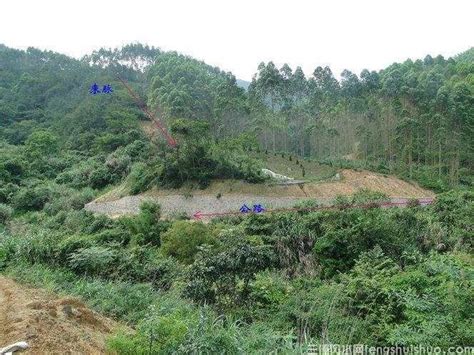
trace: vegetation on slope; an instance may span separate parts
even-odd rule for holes
[[[138,330],[135,335],[119,334],[111,340],[110,347],[122,354],[134,350],[144,354],[151,345],[154,352],[246,352],[302,349],[310,343],[362,343],[376,345],[403,344],[426,344],[443,347],[469,345],[473,340],[470,325],[472,313],[472,250],[474,195],[466,192],[441,195],[433,206],[386,210],[374,209],[260,215],[217,221],[207,224],[159,220],[160,209],[154,205],[144,205],[140,215],[112,220],[80,210],[64,209],[52,215],[44,211],[26,215],[9,223],[11,232],[3,232],[0,245],[0,269],[5,273],[34,284],[81,296],[95,309],[128,322]],[[357,200],[370,200],[370,195],[360,195]]]
[[[234,76],[187,57],[133,44],[118,50],[100,50],[78,61],[56,53],[29,49],[25,52],[0,46],[0,271],[38,285],[82,296],[92,307],[137,327],[134,335],[119,334],[110,341],[110,349],[123,353],[170,352],[236,353],[302,350],[310,343],[414,344],[467,346],[472,344],[472,241],[473,234],[472,153],[473,66],[470,54],[447,60],[439,57],[393,65],[379,73],[364,71],[360,78],[346,71],[339,84],[328,68],[317,68],[310,79],[286,66],[279,71],[273,64],[261,65],[248,93],[237,86]],[[350,154],[357,159],[349,164],[396,172],[442,190],[457,186],[465,189],[441,194],[433,206],[386,210],[376,209],[268,214],[220,220],[207,224],[160,220],[160,206],[146,204],[138,216],[110,219],[83,211],[83,205],[105,190],[128,178],[135,193],[155,185],[177,187],[191,180],[204,187],[214,178],[232,178],[261,182],[260,162],[248,152],[258,149],[303,156],[333,164],[348,164],[343,158]],[[153,110],[159,111],[179,143],[177,150],[146,138],[138,123],[146,118],[115,77],[123,77]],[[113,95],[92,95],[87,91],[94,82],[113,85]],[[372,196],[356,196],[369,201]]]

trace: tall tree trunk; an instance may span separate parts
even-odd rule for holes
[[[438,144],[438,178],[441,179],[442,171],[442,152],[441,137],[439,137]]]
[[[272,129],[273,143],[272,141],[273,152],[277,151],[276,150],[276,129],[274,128]]]
[[[410,179],[412,179],[412,163],[413,159],[412,155],[413,141],[413,134],[414,133],[410,132],[409,137],[409,144],[408,146],[409,152],[408,156],[409,172]]]

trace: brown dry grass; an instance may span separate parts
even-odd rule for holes
[[[309,196],[317,198],[332,198],[338,195],[351,195],[359,190],[364,189],[385,193],[388,197],[404,197],[409,198],[432,197],[436,195],[431,191],[424,189],[415,183],[404,181],[396,177],[379,174],[368,171],[356,171],[348,169],[344,169],[339,173],[343,176],[341,181],[335,181],[316,183],[312,183],[305,185],[304,189]]]
[[[179,189],[164,189],[154,188],[142,194],[142,196],[151,198],[155,197],[175,195],[192,196],[216,196],[220,193],[222,195],[249,195],[275,197],[294,197],[322,199],[330,199],[340,195],[351,195],[359,190],[364,189],[385,193],[388,197],[404,197],[408,198],[435,197],[434,193],[428,190],[421,188],[419,185],[405,181],[393,176],[388,176],[368,171],[356,171],[348,169],[344,169],[339,172],[342,180],[336,181],[309,182],[304,184],[302,188],[297,185],[290,185],[286,186],[267,184],[251,184],[243,181],[231,180],[219,180],[213,181],[209,187],[203,190],[199,189],[191,184],[186,185]],[[116,200],[127,195],[126,190],[123,185],[96,199],[96,202],[107,202]]]

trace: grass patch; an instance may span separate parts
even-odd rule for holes
[[[298,180],[315,181],[319,181],[327,179],[335,175],[337,171],[337,168],[329,165],[319,163],[314,161],[306,160],[300,157],[293,155],[291,161],[289,159],[289,155],[275,154],[277,155],[252,152],[252,156],[263,161],[265,168],[266,168],[276,173],[290,177]]]
[[[72,295],[80,298],[89,306],[96,311],[104,314],[112,318],[123,321],[131,325],[135,324],[146,315],[149,307],[152,304],[159,298],[159,293],[154,290],[150,284],[141,283],[133,283],[118,281],[106,281],[95,278],[80,278],[72,272],[65,269],[51,267],[37,263],[33,265],[22,262],[7,266],[2,273],[22,283],[25,283],[35,287],[46,289],[57,294],[66,295]]]

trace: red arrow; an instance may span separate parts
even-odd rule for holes
[[[242,214],[242,212],[223,212],[207,213],[203,213],[199,211],[193,214],[193,218],[199,220],[203,218],[203,217],[212,216],[216,216],[233,215]]]
[[[338,209],[361,208],[366,208],[377,207],[372,203],[367,203],[365,204],[354,205],[344,206],[325,206],[302,208],[282,208],[278,209],[264,210],[264,212],[271,213],[279,212],[300,211],[310,211],[325,210]],[[255,212],[250,212],[246,213],[240,212],[226,212],[204,213],[198,211],[192,215],[195,220],[200,220],[204,217],[234,215],[257,214],[259,213]],[[407,201],[391,202],[383,202],[378,204],[378,207],[389,207],[403,205],[408,205],[408,199]],[[419,199],[418,202],[426,204],[431,204],[433,201],[433,199],[427,198],[425,199]]]

